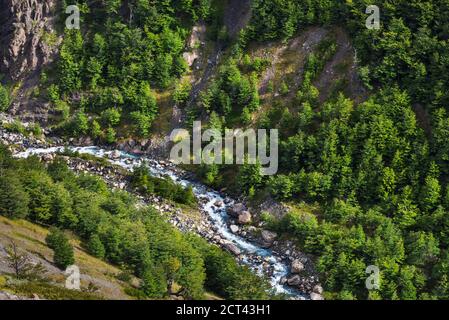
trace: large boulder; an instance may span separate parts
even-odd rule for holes
[[[247,224],[251,223],[252,219],[250,212],[246,211],[244,211],[239,214],[238,219],[239,224]]]
[[[241,213],[246,210],[246,208],[244,204],[240,203],[236,204],[235,204],[228,208],[227,213],[231,216],[237,218],[238,218]]]
[[[310,295],[311,300],[324,300],[324,298],[319,294],[314,292],[313,291]]]
[[[313,292],[318,294],[321,295],[323,294],[323,290],[322,286],[317,284],[317,285],[314,286],[313,291]]]
[[[241,254],[241,250],[235,245],[232,243],[226,243],[224,246],[225,248],[233,254],[237,256],[239,256]]]
[[[295,275],[287,279],[287,283],[289,286],[296,287],[300,285],[301,283],[301,277],[299,275]]]
[[[109,158],[113,160],[118,159],[121,157],[121,154],[119,150],[115,150],[111,152],[109,156]]]
[[[303,264],[300,260],[296,259],[291,264],[291,273],[296,274],[297,274],[304,270],[304,266]]]
[[[46,153],[48,154],[43,154],[42,156],[42,160],[46,162],[50,162],[54,160],[55,155],[50,153]]]
[[[277,234],[273,232],[265,230],[264,229],[261,233],[261,238],[260,245],[264,248],[270,248],[273,244],[276,238],[277,238]]]
[[[239,231],[239,227],[236,225],[232,225],[231,224],[230,229],[232,233],[237,233]]]
[[[278,235],[274,232],[269,231],[267,230],[263,230],[261,233],[262,238],[264,242],[271,243],[273,243],[275,239],[276,239]]]

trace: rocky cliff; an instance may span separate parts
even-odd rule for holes
[[[56,0],[0,0],[0,41],[1,45],[0,58],[0,72],[13,81],[17,81],[38,70],[49,62],[56,50],[56,44],[51,41],[51,36],[54,31],[54,12],[56,5]]]
[[[20,115],[23,120],[46,122],[48,113],[44,102],[37,99],[31,99],[32,90],[38,83],[41,71],[46,66],[55,58],[61,39],[56,35],[55,28],[57,0],[0,0],[0,72],[3,76],[2,81],[11,83],[15,85],[13,97],[13,103],[9,111],[13,114]]]

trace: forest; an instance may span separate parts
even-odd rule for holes
[[[270,178],[262,177],[257,166],[245,165],[236,169],[238,174],[233,176],[234,190],[244,193],[256,202],[270,195],[297,208],[279,220],[267,214],[263,217],[273,230],[295,239],[303,250],[317,256],[317,268],[322,277],[327,299],[449,299],[449,239],[448,130],[448,100],[449,42],[449,1],[375,1],[382,11],[381,30],[370,30],[365,27],[367,1],[331,1],[255,0],[253,4],[253,17],[248,27],[241,32],[239,40],[232,50],[233,54],[221,68],[218,76],[193,108],[195,116],[209,115],[211,127],[243,125],[279,129],[281,138],[280,154],[280,173]],[[337,90],[324,102],[319,102],[320,93],[313,82],[336,52],[335,39],[325,39],[307,59],[300,88],[290,101],[277,103],[259,116],[255,117],[260,101],[257,92],[257,82],[266,65],[262,60],[252,59],[245,53],[249,45],[255,42],[288,41],[300,30],[317,24],[330,28],[338,24],[350,33],[359,61],[359,76],[370,96],[358,104]],[[215,186],[229,185],[230,168],[204,165],[198,172],[206,183]],[[382,284],[378,290],[367,291],[365,287],[366,268],[371,265],[379,266]],[[281,96],[291,92],[287,83],[281,83],[277,89]]]
[[[207,128],[278,128],[280,133],[279,172],[273,177],[260,175],[260,164],[239,166],[209,165],[190,167],[204,183],[219,190],[224,189],[255,204],[266,198],[289,204],[293,209],[280,219],[263,213],[265,224],[286,239],[293,239],[304,252],[314,256],[327,299],[415,300],[449,299],[449,90],[449,0],[252,0],[252,18],[235,39],[227,37],[218,0],[100,1],[94,5],[84,0],[78,0],[82,15],[82,30],[66,30],[55,68],[41,73],[40,85],[55,114],[54,132],[69,137],[89,136],[101,144],[112,144],[124,137],[151,138],[154,121],[160,112],[160,95],[166,91],[186,115],[186,127],[203,118]],[[268,298],[267,284],[221,250],[194,236],[178,232],[151,209],[134,209],[135,200],[127,194],[108,190],[102,181],[88,175],[75,176],[58,160],[46,167],[35,159],[14,160],[4,147],[0,153],[0,215],[27,219],[76,232],[93,254],[125,268],[143,280],[138,294],[158,298],[170,295],[176,282],[190,298],[201,298],[207,289],[227,298]],[[349,35],[356,56],[357,76],[366,92],[358,100],[345,94],[345,83],[337,83],[323,102],[316,81],[338,50],[337,40],[332,35],[325,37],[306,58],[299,89],[293,91],[292,84],[268,82],[266,90],[269,95],[279,97],[266,109],[260,90],[264,74],[273,61],[249,55],[256,45],[285,44],[309,28],[317,26],[331,30],[341,28]],[[224,53],[215,74],[193,102],[189,99],[191,87],[180,80],[190,69],[182,57],[191,28],[204,20],[208,29],[208,40],[223,46]],[[142,192],[156,193],[190,205],[195,201],[191,192],[154,178],[142,167],[135,171],[131,183]],[[366,268],[371,265],[380,267],[380,289],[368,291],[365,286]],[[366,29],[367,5],[378,5],[381,11],[381,29]],[[9,91],[0,85],[0,112],[10,105]]]
[[[41,77],[42,95],[46,95],[58,116],[56,130],[65,135],[76,137],[87,135],[104,143],[114,143],[117,138],[117,128],[129,127],[126,132],[139,137],[147,137],[153,122],[158,113],[157,94],[170,86],[187,70],[188,66],[182,56],[185,41],[194,22],[214,15],[210,0],[188,1],[132,1],[128,7],[121,1],[105,1],[94,6],[83,0],[73,1],[80,8],[82,29],[64,29],[64,39],[62,43],[56,68],[43,73]],[[63,0],[61,13],[65,11],[68,4]],[[66,16],[61,14],[60,19],[63,25]],[[0,90],[0,101],[3,94]]]
[[[175,295],[190,299],[204,299],[205,292],[212,292],[226,299],[267,299],[273,296],[267,281],[254,274],[249,268],[239,265],[233,256],[193,234],[182,233],[173,227],[164,216],[150,206],[138,206],[138,200],[128,192],[111,190],[101,178],[87,174],[75,175],[61,158],[57,158],[47,166],[36,157],[20,160],[14,159],[5,146],[0,146],[0,214],[11,219],[26,219],[38,224],[51,227],[50,233],[45,241],[54,251],[54,263],[63,270],[74,263],[73,249],[68,241],[66,231],[70,231],[82,241],[83,248],[92,255],[120,267],[123,275],[136,275],[140,280],[139,288],[129,288],[127,294],[142,299],[160,299]]]
[[[306,83],[296,96],[297,114],[277,112],[278,117],[270,117],[270,127],[278,127],[284,133],[280,152],[281,174],[253,185],[260,190],[267,189],[273,196],[281,200],[302,203],[301,207],[277,221],[271,217],[266,217],[272,228],[295,238],[305,250],[317,256],[317,267],[322,275],[329,298],[344,299],[449,299],[448,267],[449,263],[448,232],[449,211],[448,160],[448,97],[449,45],[448,1],[375,1],[382,11],[381,30],[369,30],[364,27],[366,1],[256,1],[253,6],[256,13],[244,36],[253,41],[291,38],[298,29],[314,24],[329,25],[343,23],[346,30],[351,34],[360,64],[359,74],[371,94],[363,103],[357,104],[339,93],[321,105],[317,104],[316,88]],[[370,265],[379,266],[381,274],[381,289],[368,292],[364,285],[366,277],[365,268]],[[319,204],[314,210],[307,207]]]

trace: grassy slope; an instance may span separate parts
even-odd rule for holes
[[[63,286],[65,279],[63,272],[52,265],[52,250],[47,247],[45,240],[48,230],[45,228],[24,220],[11,220],[4,217],[0,216],[0,274],[4,274],[8,272],[4,260],[4,252],[3,247],[7,246],[10,240],[16,242],[19,248],[27,252],[32,260],[42,262],[47,270],[46,277],[54,284]],[[81,287],[86,289],[91,281],[99,289],[97,293],[100,297],[108,299],[130,299],[130,297],[124,293],[124,288],[128,285],[118,280],[115,276],[120,273],[119,269],[87,254],[80,246],[78,240],[72,238],[72,243],[75,249],[75,255],[76,265],[80,268],[81,276]],[[92,297],[88,294],[82,295],[73,294],[64,290],[55,289],[54,291],[58,291],[59,297],[65,299],[76,298],[83,299]],[[34,293],[38,293],[41,298],[45,298],[45,293],[50,298],[55,298],[55,292],[49,288],[40,288],[36,285]],[[25,288],[18,286],[12,290],[19,294],[29,295],[31,292]]]

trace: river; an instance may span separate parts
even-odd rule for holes
[[[272,286],[276,293],[281,294],[285,294],[294,299],[306,299],[306,295],[286,285],[280,283],[282,278],[289,276],[289,261],[286,261],[278,254],[269,249],[263,248],[231,232],[227,222],[229,217],[226,212],[229,207],[233,205],[235,201],[213,190],[198,182],[184,178],[179,169],[175,170],[175,166],[166,166],[162,165],[156,160],[143,156],[134,155],[117,150],[111,151],[94,146],[86,147],[69,147],[69,150],[83,154],[88,154],[107,159],[111,163],[119,166],[129,171],[145,162],[148,166],[152,174],[156,176],[168,176],[175,182],[183,186],[191,186],[195,195],[204,201],[199,201],[199,209],[207,213],[214,227],[216,233],[237,247],[241,251],[240,260],[257,273],[268,277]],[[64,151],[65,147],[52,147],[48,148],[30,148],[23,152],[14,155],[20,158],[25,158],[31,155],[35,155],[52,154]],[[264,261],[268,268],[264,268],[260,261]],[[220,208],[216,203],[224,203]]]

